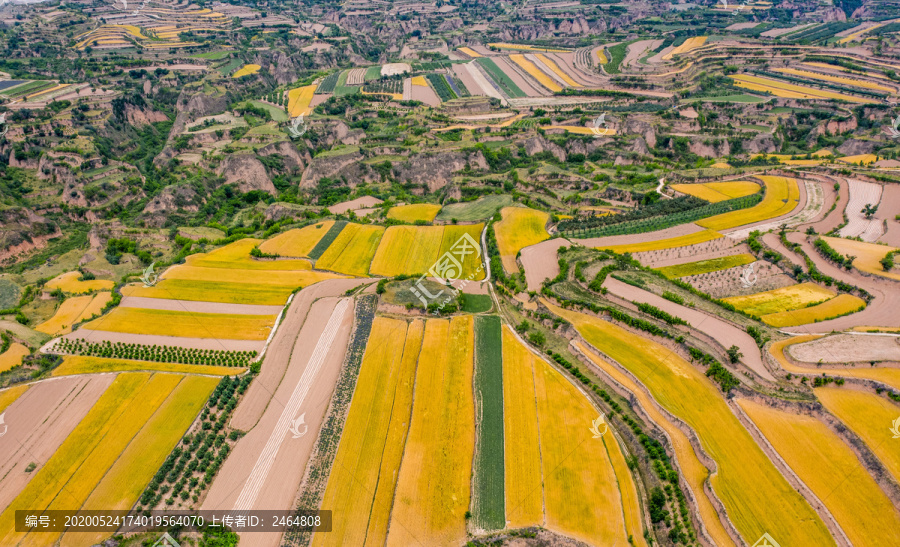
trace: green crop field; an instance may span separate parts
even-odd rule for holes
[[[348,223],[345,221],[336,221],[329,229],[327,233],[322,238],[310,252],[309,257],[313,259],[319,259],[322,255],[338,236],[343,229]]]
[[[8,309],[16,306],[20,297],[20,288],[14,283],[7,279],[0,279],[0,309]]]
[[[456,94],[449,85],[443,75],[434,73],[426,74],[426,78],[430,83],[442,101],[448,101],[457,98]]]
[[[319,84],[315,91],[316,94],[332,93],[339,78],[341,74],[340,71],[332,74],[323,79]]]
[[[213,51],[211,52],[202,53],[190,56],[193,58],[197,58],[211,60],[222,60],[230,55],[230,51]]]
[[[488,219],[500,209],[512,203],[512,198],[508,195],[503,195],[492,195],[484,196],[474,201],[451,204],[445,206],[437,216],[435,220],[444,221],[451,221],[455,218],[459,221],[467,222]]]
[[[526,95],[512,80],[509,76],[505,74],[499,66],[491,59],[485,57],[475,59],[488,73],[493,80],[498,84],[509,97],[516,98],[525,97]]]
[[[288,116],[284,109],[270,104],[255,100],[251,100],[250,103],[257,107],[268,111],[272,119],[277,122],[285,122],[289,120]]]
[[[333,92],[335,96],[342,96],[356,94],[360,93],[361,87],[359,86],[347,86],[346,83],[349,73],[349,69],[341,72],[335,84],[334,90]]]
[[[216,67],[216,69],[221,75],[226,76],[230,75],[245,63],[240,59],[233,59]]]
[[[461,307],[462,311],[470,313],[482,313],[488,311],[492,308],[492,300],[489,295],[473,294],[463,294]]]
[[[501,321],[498,316],[477,316],[475,320],[475,348],[476,368],[474,377],[477,429],[473,487],[473,517],[475,526],[480,529],[493,530],[505,528],[504,444]]]
[[[38,80],[8,88],[1,93],[11,98],[17,98],[49,88],[57,84],[55,81],[45,80]]]
[[[381,65],[373,65],[375,66],[368,67],[364,76],[365,81],[375,80],[380,78],[381,72]]]

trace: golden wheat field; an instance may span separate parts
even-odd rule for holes
[[[546,230],[546,225],[549,220],[549,215],[544,212],[522,207],[506,207],[501,210],[502,220],[494,225],[495,235],[499,251],[504,268],[509,273],[517,271],[516,259],[519,251],[526,247],[540,242],[550,238]]]
[[[310,105],[317,85],[310,85],[289,90],[288,95],[288,112],[290,117],[297,117],[303,115],[307,115],[311,113]]]
[[[553,313],[571,322],[586,341],[623,366],[642,382],[659,404],[693,429],[706,453],[716,462],[718,473],[710,479],[712,487],[724,504],[730,518],[743,538],[751,544],[767,531],[786,545],[835,545],[824,524],[809,504],[786,481],[729,408],[717,386],[699,370],[664,346],[605,321],[580,313],[562,309],[542,300]]]
[[[423,321],[415,321],[408,327],[407,321],[378,317],[374,321],[351,406],[322,503],[323,508],[339,509],[344,516],[334,524],[331,533],[314,535],[313,545],[362,545],[366,543],[383,545],[387,531],[388,517],[393,500],[396,474],[399,469],[409,422],[416,368],[424,327]]]
[[[59,275],[47,282],[43,287],[50,290],[59,289],[66,293],[75,294],[79,294],[102,290],[111,290],[114,286],[114,282],[109,280],[93,280],[81,281],[82,274],[78,271],[71,271]]]
[[[0,354],[0,372],[4,372],[22,363],[22,358],[30,354],[30,350],[25,346],[17,342],[13,342],[6,351]]]
[[[801,99],[826,99],[841,100],[854,103],[874,103],[876,100],[822,90],[806,86],[791,84],[780,80],[742,74],[728,76],[734,80],[736,86],[758,91],[768,92],[777,97]]]
[[[85,324],[86,329],[136,334],[190,337],[195,338],[213,338],[239,340],[266,340],[275,321],[275,315],[252,315],[179,312],[164,310],[118,307],[105,316]]]
[[[0,411],[1,413],[29,388],[29,385],[17,385],[0,391]]]
[[[232,78],[238,78],[258,73],[262,67],[260,65],[252,64],[246,64],[241,68],[236,71],[232,76]]]
[[[371,263],[375,255],[382,237],[385,231],[385,227],[364,225],[350,223],[345,226],[328,248],[316,262],[316,268],[347,274],[362,276],[367,274]]]
[[[867,165],[872,163],[878,161],[879,157],[874,154],[862,154],[858,155],[846,156],[837,159],[838,162],[854,165]]]
[[[696,224],[712,230],[723,230],[770,219],[789,213],[798,206],[800,194],[796,179],[785,177],[760,175],[759,177],[765,184],[766,192],[762,201],[753,207],[729,212],[707,218],[696,222]]]
[[[449,545],[466,541],[466,513],[470,504],[470,487],[475,438],[473,382],[474,362],[474,321],[472,316],[460,316],[449,320],[427,320],[416,378],[415,397],[408,436],[398,479],[387,541],[387,546],[404,546],[419,542],[429,545]]]
[[[250,252],[265,241],[252,238],[244,238],[231,243],[207,253],[189,255],[186,259],[186,265],[197,267],[225,269],[254,270],[299,271],[312,269],[312,264],[307,260],[264,260],[251,257]],[[257,272],[256,276],[263,277]],[[168,270],[165,276],[168,277]]]
[[[472,58],[477,58],[482,57],[482,55],[468,47],[461,47],[457,50],[467,55]]]
[[[718,271],[755,262],[757,258],[747,253],[740,254],[669,266],[658,268],[658,271],[670,279],[683,277]]]
[[[397,206],[390,208],[387,214],[387,218],[412,223],[418,221],[432,222],[441,209],[441,206],[436,204],[423,203],[419,204],[410,204]]]
[[[723,298],[724,301],[749,314],[758,317],[771,314],[804,308],[812,304],[829,300],[835,297],[837,293],[811,282],[804,283],[748,295]]]
[[[175,363],[169,363],[124,359],[118,359],[89,356],[67,355],[63,357],[63,363],[51,371],[51,376],[61,376],[115,372],[135,372],[148,371],[167,372],[187,374],[199,374],[213,376],[229,376],[243,373],[246,369],[239,367],[232,367]]]
[[[671,51],[663,56],[663,60],[670,60],[675,55],[687,53],[704,45],[708,37],[706,36],[701,36],[697,37],[692,37],[687,39],[680,45],[676,47]]]
[[[713,203],[746,196],[751,195],[759,191],[761,187],[757,184],[749,181],[730,181],[728,182],[719,182],[696,184],[673,184],[669,186],[677,191],[685,194],[694,196]]]
[[[386,276],[427,274],[451,249],[457,248],[464,235],[469,236],[461,241],[466,245],[467,256],[461,263],[462,269],[457,268],[439,277],[467,278],[471,275],[473,280],[483,279],[485,274],[481,271],[480,244],[480,235],[484,224],[470,225],[422,226],[391,226],[384,233],[369,270],[372,274]],[[454,261],[459,259],[459,253],[452,253]]]
[[[534,55],[537,58],[564,82],[569,86],[574,87],[583,87],[558,66],[557,63],[547,56],[539,53]]]
[[[893,447],[894,435],[890,428],[886,428],[883,424],[892,424],[900,415],[900,406],[883,396],[862,388],[862,389],[847,387],[823,387],[814,389],[815,394],[824,407],[838,418],[864,441],[896,481],[900,482],[900,452]]]
[[[775,68],[774,71],[799,76],[811,79],[833,82],[851,86],[893,93],[894,89],[856,78],[842,77],[803,70],[787,68]]]
[[[121,289],[123,296],[128,296],[208,302],[266,305],[283,305],[295,287],[304,287],[323,279],[344,277],[327,272],[309,271],[307,272],[297,272],[296,285],[268,285],[247,283],[219,282],[208,280],[168,279],[162,280],[152,287],[145,287],[142,283],[128,284]]]
[[[610,250],[617,253],[624,253],[628,252],[633,253],[674,248],[692,245],[720,238],[723,236],[716,231],[707,229],[681,236],[664,239],[648,241],[639,243],[601,246],[596,248]]]
[[[890,252],[896,251],[896,248],[878,244],[833,237],[822,237],[828,244],[839,253],[845,256],[856,256],[852,265],[861,271],[874,275],[900,280],[900,273],[885,271],[879,262]]]
[[[783,411],[745,399],[739,399],[738,403],[790,467],[824,504],[847,535],[852,545],[889,547],[900,544],[900,512],[865,469],[849,446],[822,422],[815,417]]]
[[[503,43],[489,43],[488,46],[504,49],[527,51],[559,52],[564,53],[570,50],[555,48],[551,48],[521,44]]]
[[[562,87],[546,74],[537,67],[534,63],[527,59],[521,54],[511,54],[508,58],[524,70],[544,87],[552,92],[562,91]]]
[[[66,334],[72,332],[72,326],[82,321],[87,320],[99,314],[110,301],[113,295],[109,292],[101,292],[94,295],[87,295],[68,298],[61,304],[52,318],[47,321],[36,326],[35,330],[52,335]]]
[[[329,230],[334,223],[333,219],[321,222],[298,229],[289,230],[261,243],[259,247],[261,251],[270,254],[276,254],[284,257],[305,258],[321,239]]]
[[[841,294],[820,304],[804,308],[764,315],[761,317],[762,321],[771,326],[778,327],[796,326],[813,323],[841,316],[861,310],[867,304],[862,299],[850,294]]]

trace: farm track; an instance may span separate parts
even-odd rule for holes
[[[245,510],[288,508],[295,497],[317,437],[344,359],[354,317],[352,299],[325,298],[313,305],[309,313],[309,320],[302,330],[291,357],[291,364],[273,397],[273,401],[255,427],[236,444],[231,456],[225,462],[211,487],[202,508]],[[240,541],[257,546],[277,546],[281,539],[280,534],[260,533],[244,533]]]
[[[93,406],[116,377],[111,374],[68,377],[43,381],[33,385],[3,412],[9,428],[0,445],[0,512],[6,509],[9,505],[56,451],[65,439]],[[31,473],[24,473],[23,468],[33,461],[38,467]]]
[[[819,233],[827,233],[834,229],[843,223],[843,212],[847,206],[849,195],[849,186],[845,178],[835,178],[839,185],[839,190],[836,195],[833,187],[833,183],[822,182],[823,188],[826,194],[823,210],[826,212],[822,218],[816,219],[809,223],[800,225],[801,228],[809,226]],[[836,205],[834,210],[830,210],[832,204]]]
[[[713,315],[691,308],[677,304],[642,289],[624,283],[608,276],[603,285],[613,294],[630,302],[650,304],[666,312],[681,318],[688,322],[693,330],[706,334],[716,340],[722,347],[723,351],[732,345],[737,345],[743,354],[741,362],[761,377],[774,382],[775,378],[765,367],[761,353],[754,339],[743,330],[732,324]]]

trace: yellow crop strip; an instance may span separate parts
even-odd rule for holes
[[[4,372],[22,363],[23,357],[30,354],[30,350],[25,346],[19,343],[15,342],[10,344],[10,347],[0,355],[0,373]]]
[[[546,230],[546,225],[549,220],[549,214],[544,212],[522,207],[506,207],[501,210],[502,220],[494,225],[495,234],[500,255],[504,268],[509,273],[517,271],[516,259],[519,251],[528,246],[542,242],[550,237]]]
[[[461,47],[457,50],[463,53],[472,58],[476,58],[483,57],[481,54],[472,49],[468,47]]]
[[[168,269],[165,274],[165,280],[218,281],[223,283],[254,284],[262,284],[274,287],[288,287],[295,288],[308,285],[314,280],[333,278],[341,276],[308,270],[302,271],[268,271],[233,269],[196,267],[188,265],[182,265]]]
[[[334,223],[333,219],[297,229],[292,229],[264,242],[259,245],[260,250],[269,254],[276,254],[280,256],[298,258],[307,256],[321,239],[329,230]]]
[[[753,207],[724,213],[698,221],[695,224],[713,230],[723,230],[774,218],[789,213],[799,205],[799,189],[796,179],[785,177],[762,175],[758,177],[765,183],[766,192],[762,201]]]
[[[68,355],[63,357],[63,363],[52,371],[51,376],[61,376],[115,372],[133,372],[148,371],[167,372],[216,376],[229,376],[243,373],[246,369],[239,367],[233,367],[154,362],[137,360],[105,358],[90,356],[82,356]]]
[[[392,277],[400,274],[415,275],[425,274],[435,263],[438,259],[443,238],[444,226],[391,226],[386,231],[380,243],[372,263],[370,270],[372,274]]]
[[[543,524],[543,494],[540,443],[533,370],[533,354],[516,339],[507,326],[503,329],[502,342],[503,361],[504,447],[506,518],[510,528],[520,528]]]
[[[66,334],[72,331],[72,326],[81,321],[89,319],[95,315],[98,315],[111,299],[111,292],[102,292],[95,295],[90,295],[71,297],[65,300],[56,311],[53,317],[47,321],[36,326],[35,330],[52,335]]]
[[[114,286],[113,281],[107,280],[96,280],[81,281],[80,278],[82,276],[81,272],[75,271],[60,274],[46,283],[45,288],[52,290],[59,288],[65,293],[78,294],[102,290],[111,290]]]
[[[767,91],[778,97],[805,99],[827,99],[842,100],[857,103],[874,103],[879,101],[870,99],[821,90],[805,86],[792,84],[779,80],[742,74],[730,76],[737,86],[759,91]]]
[[[70,480],[83,466],[92,467],[90,460],[96,449],[107,435],[116,436],[115,430],[120,419],[124,421],[128,411],[139,412],[140,401],[135,398],[144,393],[151,374],[141,373],[119,375],[41,469],[36,474],[10,505],[0,515],[0,545],[16,545],[26,534],[14,531],[14,513],[16,509],[47,509],[65,486],[68,490]],[[84,500],[66,496],[64,498],[70,505],[68,509],[77,508]]]
[[[745,541],[751,544],[767,531],[783,545],[836,545],[823,522],[800,494],[793,489],[759,447],[725,402],[718,387],[698,369],[664,346],[598,318],[560,308],[544,301],[550,311],[569,321],[587,341],[631,372],[649,391],[659,404],[693,429],[706,453],[716,462],[718,471],[709,482],[728,512],[729,517]]]
[[[194,280],[168,279],[158,282],[154,287],[146,287],[141,283],[126,285],[121,291],[124,296],[159,298],[194,301],[265,305],[284,305],[293,288],[310,285],[323,279],[343,277],[338,275],[324,272],[298,272],[296,287],[246,283],[218,282],[210,280]]]
[[[485,226],[481,223],[469,225],[449,225],[444,227],[443,236],[439,257],[443,257],[453,249],[456,257],[463,251],[462,247],[465,247],[466,257],[462,262],[463,271],[459,278],[474,280],[481,280],[485,278],[485,273],[479,251],[482,231]],[[469,235],[465,239],[464,235]]]
[[[545,55],[539,53],[534,55],[545,65],[559,77],[568,85],[572,87],[582,87],[582,86],[561,69],[559,67],[554,61]]]
[[[771,326],[778,327],[784,327],[795,326],[813,323],[841,316],[861,310],[866,306],[865,301],[855,296],[847,294],[841,294],[836,297],[817,305],[801,309],[765,315],[761,317],[762,321]]]
[[[855,256],[853,266],[863,272],[900,281],[900,274],[884,270],[879,262],[890,252],[896,251],[897,248],[871,243],[833,237],[822,237],[828,244],[839,253],[846,256]]]
[[[746,412],[779,454],[806,485],[824,504],[847,535],[852,545],[881,546],[886,547],[900,545],[900,513],[853,452],[841,438],[815,417],[790,413],[740,398],[737,403]],[[846,487],[841,488],[834,483],[837,477],[844,478]]]
[[[436,204],[423,203],[421,204],[411,204],[393,207],[388,211],[387,218],[399,220],[407,222],[424,221],[429,222],[433,221],[441,209],[441,206]]]
[[[355,390],[351,407],[322,503],[322,507],[341,509],[344,517],[333,525],[331,533],[314,535],[313,545],[361,545],[365,543],[383,545],[387,529],[387,522],[409,422],[416,368],[424,325],[423,321],[415,321],[408,329],[406,321],[378,317],[374,321]]]
[[[706,42],[707,38],[706,36],[701,36],[699,37],[693,37],[689,38],[679,46],[676,47],[671,51],[662,57],[663,60],[670,60],[675,55],[687,53],[702,46]]]
[[[837,158],[837,161],[844,163],[856,165],[867,165],[874,162],[878,161],[878,156],[874,154],[859,154],[861,155],[848,156]]]
[[[0,391],[0,412],[2,412],[20,397],[29,387],[29,385],[19,385]],[[0,533],[2,533],[2,529],[0,529]]]
[[[191,255],[186,259],[186,263],[191,266],[213,268],[259,270],[308,270],[313,267],[308,260],[258,260],[251,257],[250,253],[253,248],[262,244],[263,240],[248,238],[244,238],[207,253]]]
[[[727,200],[754,194],[760,190],[760,186],[755,183],[747,181],[731,181],[724,182],[697,184],[677,184],[669,185],[676,191],[689,195],[714,203]]]
[[[523,54],[513,54],[508,57],[523,69],[544,87],[553,92],[561,91],[563,88],[543,72],[533,63],[525,58]]]
[[[868,89],[883,91],[890,93],[895,93],[894,89],[883,86],[863,80],[836,76],[801,70],[788,68],[775,68],[774,71],[787,74],[795,75],[818,80],[840,83],[846,85]]]
[[[367,275],[369,267],[376,253],[385,228],[380,226],[362,225],[350,223],[346,225],[334,241],[316,262],[316,268],[354,275]]]
[[[596,55],[597,55],[599,64],[604,65],[609,63],[609,60],[603,48],[601,48],[597,50]]]
[[[886,428],[883,424],[891,424],[900,414],[900,406],[883,396],[866,391],[842,387],[824,387],[815,389],[815,394],[826,409],[837,417],[864,441],[893,477],[895,481],[900,482],[900,451],[895,450],[892,444],[895,440],[890,428]]]
[[[705,489],[705,485],[710,473],[697,456],[691,442],[681,429],[657,408],[645,391],[627,375],[595,354],[592,350],[580,342],[575,342],[578,349],[595,365],[632,393],[650,419],[668,434],[680,471],[692,490],[697,503],[700,516],[706,530],[717,546],[734,546],[733,542],[720,519],[716,508]]]
[[[819,375],[824,373],[832,376],[867,379],[884,383],[900,391],[900,369],[889,367],[880,368],[876,367],[857,368],[839,367],[823,365],[811,368],[798,366],[790,362],[784,354],[785,348],[791,345],[807,342],[821,337],[823,335],[803,335],[776,342],[771,344],[769,351],[785,371],[797,374]]]
[[[428,87],[428,84],[429,85],[425,76],[416,76],[411,78],[411,85],[423,87]]]
[[[461,544],[467,538],[465,512],[469,509],[471,476],[475,437],[474,397],[472,387],[474,367],[474,318],[470,315],[445,320],[433,319],[426,323],[415,387],[415,397],[408,437],[398,480],[391,518],[391,524],[386,543],[388,547],[410,545],[414,543],[429,545]]]
[[[240,340],[266,340],[275,321],[275,315],[250,315],[180,312],[165,310],[119,307],[103,317],[83,325],[86,329],[125,333],[200,338],[214,338]]]
[[[743,296],[727,297],[724,301],[751,315],[760,316],[803,308],[811,304],[830,299],[836,296],[835,292],[810,282]]]
[[[723,236],[713,230],[703,230],[693,233],[676,237],[658,240],[632,244],[598,246],[597,249],[604,249],[619,253],[629,252],[634,253],[673,248],[692,245],[720,238]]]
[[[240,69],[235,72],[232,76],[234,79],[249,75],[256,74],[261,69],[261,65],[251,64],[246,64]]]
[[[115,510],[130,509],[138,499],[141,493],[196,417],[219,382],[218,378],[191,376],[182,379],[137,433],[97,485],[82,507],[87,510]],[[101,532],[65,533],[60,543],[61,547],[78,547],[101,542],[109,534]],[[175,378],[180,376],[166,375]]]
[[[310,85],[292,89],[288,91],[288,110],[289,116],[294,117],[302,115],[307,115],[311,113],[310,105],[317,85]]]

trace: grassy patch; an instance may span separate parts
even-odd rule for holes
[[[744,253],[742,254],[676,265],[659,268],[658,271],[670,279],[718,271],[737,266],[748,264],[757,260],[751,255]]]
[[[470,313],[481,313],[489,311],[493,304],[490,295],[470,294],[463,293],[461,310]]]
[[[0,309],[7,309],[15,307],[19,300],[21,292],[19,286],[7,279],[0,279]]]
[[[330,227],[327,232],[312,249],[308,254],[309,257],[313,259],[319,259],[322,255],[338,236],[345,226],[348,224],[347,221],[335,221]]]
[[[494,215],[498,209],[509,205],[513,202],[511,196],[504,194],[502,195],[490,195],[482,197],[474,201],[454,204],[446,205],[437,216],[435,220],[448,221],[457,220],[467,222],[487,219]]]
[[[477,417],[477,433],[474,469],[473,519],[476,528],[488,530],[501,529],[505,527],[504,464],[504,439],[501,322],[499,316],[481,316],[475,318],[475,346],[476,368],[474,376],[476,407],[481,412]]]
[[[254,106],[266,110],[269,114],[272,120],[279,122],[285,122],[289,119],[284,109],[271,104],[256,100],[251,100],[250,103]]]

